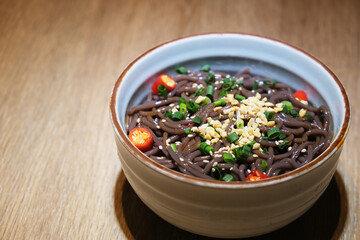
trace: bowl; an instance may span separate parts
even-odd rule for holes
[[[348,98],[344,88],[338,78],[322,63],[306,52],[282,42],[260,36],[236,33],[210,33],[185,37],[164,43],[147,51],[128,65],[117,80],[113,89],[110,105],[111,115],[118,153],[125,176],[138,196],[149,208],[166,221],[184,230],[205,236],[227,238],[249,237],[263,234],[279,229],[302,215],[316,202],[328,185],[335,171],[350,121],[350,107]],[[149,91],[151,84],[155,77],[162,73],[173,74],[178,65],[197,70],[202,64],[210,64],[213,70],[232,72],[240,71],[246,67],[250,67],[252,73],[269,77],[288,84],[292,89],[305,89],[311,100],[317,104],[326,104],[332,114],[332,128],[334,136],[330,146],[319,156],[305,166],[279,176],[256,182],[224,182],[195,178],[166,168],[148,158],[129,141],[126,131],[126,111],[129,106],[140,102]]]

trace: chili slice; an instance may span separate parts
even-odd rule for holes
[[[151,133],[148,129],[141,127],[136,127],[130,131],[129,136],[130,141],[140,150],[143,152],[147,151],[151,149],[153,145],[153,138]]]
[[[175,88],[176,84],[176,83],[170,76],[165,74],[161,74],[155,81],[152,86],[151,89],[154,94],[159,94],[159,90],[158,87],[160,84],[164,85],[167,91],[169,92]]]
[[[268,178],[271,178],[268,176],[256,169],[255,169],[251,171],[248,176],[247,175],[246,181],[256,181]]]
[[[293,96],[301,101],[302,100],[306,101],[308,100],[307,95],[303,90],[298,90],[300,91],[296,91],[293,95]]]

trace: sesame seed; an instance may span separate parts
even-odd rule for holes
[[[162,150],[164,148],[161,146],[159,146],[159,149]]]
[[[180,161],[184,161],[184,158],[180,157],[179,159]]]
[[[211,171],[214,172],[217,170],[214,168],[212,168]]]
[[[304,149],[301,150],[302,153],[305,153],[306,151],[305,147]]]
[[[288,147],[288,151],[291,151],[292,147],[290,147],[292,146]]]
[[[233,167],[229,167],[231,168],[228,170],[232,171],[233,169]]]
[[[140,123],[140,118],[137,118],[137,123]]]
[[[213,165],[213,167],[217,166],[218,162],[214,162]]]
[[[162,122],[166,122],[166,120],[164,119],[161,120]]]
[[[257,154],[253,154],[253,157],[258,157],[258,155]]]
[[[204,163],[209,163],[209,160],[203,160]]]
[[[156,125],[156,128],[160,129],[160,126],[158,125]]]

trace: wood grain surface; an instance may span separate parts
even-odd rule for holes
[[[303,49],[327,64],[344,84],[350,99],[352,110],[351,129],[346,140],[335,177],[326,192],[311,210],[295,222],[280,230],[254,239],[360,239],[359,209],[360,169],[359,121],[360,83],[360,0],[306,0],[302,1],[282,0],[238,0],[167,1],[71,0],[0,0],[0,239],[209,239],[180,230],[165,222],[148,209],[136,195],[124,176],[117,156],[108,105],[112,86],[126,65],[144,51],[167,40],[195,33],[231,31],[258,34],[284,41]]]

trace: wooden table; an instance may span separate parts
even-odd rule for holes
[[[311,210],[298,220],[284,228],[256,239],[360,239],[359,177],[360,163],[359,135],[360,113],[357,105],[360,100],[360,0],[335,0],[303,1],[280,0],[228,1],[207,0],[201,1],[145,1],[93,0],[89,1],[1,0],[0,5],[0,239],[209,239],[180,230],[165,222],[148,209],[138,198],[124,176],[116,152],[108,105],[112,86],[126,65],[142,52],[167,40],[195,33],[231,31],[259,34],[284,41],[308,51],[329,66],[341,80],[346,88],[352,104],[352,126],[347,138],[335,177],[326,192]]]

